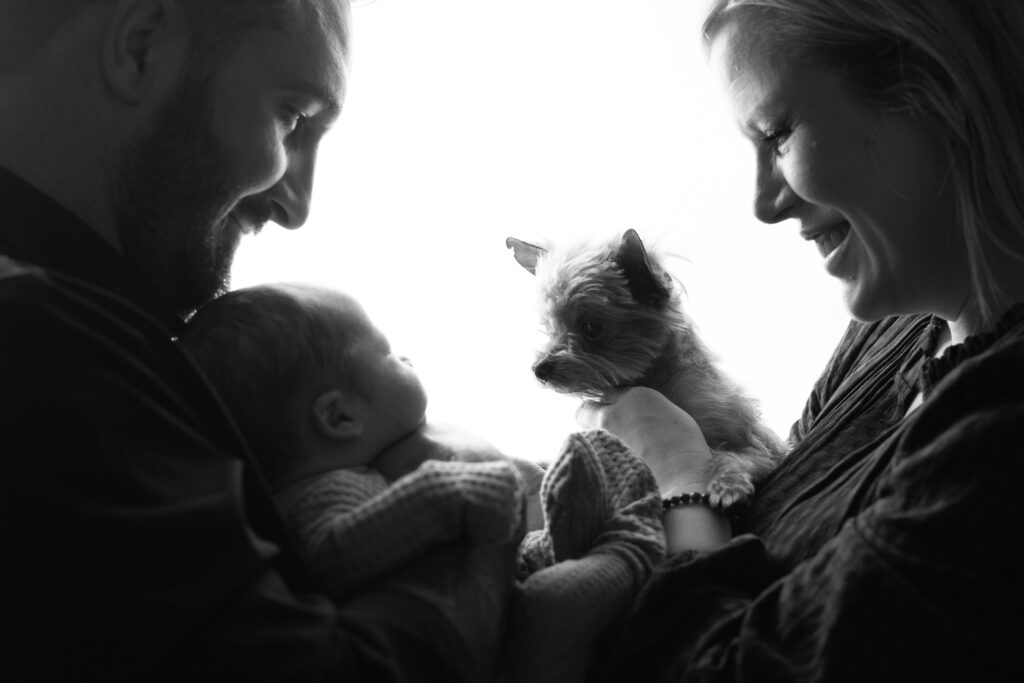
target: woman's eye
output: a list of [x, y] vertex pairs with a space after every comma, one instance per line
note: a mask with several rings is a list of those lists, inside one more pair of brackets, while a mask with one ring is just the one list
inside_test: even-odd
[[777, 151], [789, 138], [791, 131], [785, 127], [767, 129], [763, 134], [761, 141]]

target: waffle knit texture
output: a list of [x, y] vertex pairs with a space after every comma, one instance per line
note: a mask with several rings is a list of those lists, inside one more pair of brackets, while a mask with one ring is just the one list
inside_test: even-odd
[[481, 543], [509, 543], [519, 531], [523, 506], [522, 481], [515, 467], [506, 461], [466, 462], [427, 461], [413, 472], [389, 484], [378, 472], [364, 468], [332, 470], [312, 481], [282, 514], [297, 536], [302, 555], [319, 586], [333, 598], [342, 598], [367, 580], [400, 567], [437, 543], [466, 537]]
[[[519, 547], [508, 625], [497, 667], [497, 678], [504, 683], [571, 683], [585, 681], [598, 638], [623, 615], [665, 553], [659, 492], [648, 466], [617, 438], [601, 430], [570, 434], [553, 464], [546, 470], [540, 491], [545, 526], [526, 535]], [[298, 536], [301, 550], [314, 577], [331, 597], [344, 597], [366, 580], [408, 562], [435, 543], [467, 536], [480, 542], [503, 542], [514, 538], [522, 522], [522, 481], [513, 465], [505, 461], [478, 463], [428, 461], [410, 474], [390, 484], [373, 470], [334, 470], [313, 481], [284, 513]]]
[[520, 546], [516, 582], [507, 634], [499, 667], [501, 681], [516, 683], [572, 683], [586, 680], [598, 639], [622, 617], [665, 553], [659, 490], [648, 466], [617, 438], [601, 430], [570, 434], [554, 464], [546, 472], [541, 489], [545, 528], [529, 533]]

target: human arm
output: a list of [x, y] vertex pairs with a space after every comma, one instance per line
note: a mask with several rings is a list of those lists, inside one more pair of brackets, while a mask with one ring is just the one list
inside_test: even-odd
[[[830, 496], [825, 505], [858, 507], [829, 541], [795, 567], [783, 567], [770, 556], [761, 540], [747, 536], [734, 540], [719, 552], [676, 556], [658, 570], [625, 628], [612, 662], [629, 662], [629, 675], [652, 681], [927, 681], [1006, 680], [1018, 669], [1023, 588], [1017, 560], [1024, 552], [1024, 529], [1016, 511], [1015, 489], [1024, 471], [1024, 404], [1018, 379], [1024, 375], [1024, 355], [1018, 347], [993, 364], [967, 363], [939, 387], [903, 429], [896, 430], [881, 444], [851, 456], [850, 465], [886, 466], [870, 490], [859, 485], [853, 498], [808, 485], [803, 494], [788, 504], [788, 520], [801, 520], [806, 505], [819, 496]], [[619, 680], [627, 665], [611, 667], [606, 680]]]
[[522, 482], [514, 466], [503, 460], [481, 462], [426, 461], [411, 473], [401, 477], [368, 499], [357, 502], [352, 496], [362, 480], [380, 475], [342, 470], [326, 474], [310, 485], [284, 511], [288, 522], [296, 533], [302, 554], [319, 586], [336, 598], [346, 595], [370, 579], [402, 566], [435, 544], [464, 538], [473, 543], [507, 544], [516, 539], [522, 527]]
[[[578, 423], [588, 428], [603, 429], [617, 436], [645, 460], [653, 473], [664, 498], [690, 492], [705, 492], [707, 488], [706, 468], [711, 452], [699, 427], [693, 418], [672, 403], [657, 391], [642, 387], [633, 387], [620, 392], [605, 403], [584, 402], [577, 414]], [[710, 550], [724, 545], [732, 537], [728, 519], [722, 512], [696, 505], [676, 507], [666, 513], [663, 520], [669, 554], [690, 550]]]
[[418, 429], [389, 447], [374, 460], [373, 467], [390, 480], [395, 480], [411, 472], [428, 460], [475, 462], [484, 462], [494, 460], [508, 460], [515, 466], [525, 485], [527, 530], [539, 529], [543, 524], [540, 509], [540, 488], [545, 470], [535, 462], [519, 457], [505, 455], [487, 441], [460, 427], [445, 422], [426, 422]]
[[465, 549], [449, 546], [336, 606], [320, 594], [302, 592], [281, 574], [279, 547], [263, 539], [246, 512], [251, 498], [267, 493], [242, 487], [244, 447], [193, 367], [152, 319], [121, 299], [70, 279], [17, 269], [0, 274], [0, 375], [4, 380], [0, 430], [6, 472], [0, 479], [0, 531], [8, 552], [0, 566], [0, 679], [23, 680], [30, 671], [39, 680], [299, 680], [358, 680], [391, 681], [476, 680], [501, 632], [492, 615], [480, 614], [480, 603], [502, 609], [512, 549], [495, 546], [480, 551], [468, 565]]

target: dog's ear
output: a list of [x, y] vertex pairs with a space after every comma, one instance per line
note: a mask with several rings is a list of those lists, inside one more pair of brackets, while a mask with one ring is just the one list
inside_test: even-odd
[[547, 253], [547, 249], [515, 238], [510, 237], [505, 240], [506, 247], [513, 250], [515, 260], [526, 270], [535, 275], [538, 260]]
[[624, 273], [633, 297], [642, 304], [653, 306], [659, 306], [665, 303], [670, 297], [670, 291], [666, 281], [661, 279], [653, 270], [650, 259], [636, 230], [630, 229], [623, 234], [615, 260]]

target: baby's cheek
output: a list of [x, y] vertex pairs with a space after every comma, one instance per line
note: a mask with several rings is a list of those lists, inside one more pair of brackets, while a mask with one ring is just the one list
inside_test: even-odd
[[410, 391], [413, 395], [413, 400], [412, 402], [413, 408], [411, 412], [421, 421], [425, 416], [428, 403], [428, 397], [425, 388], [419, 378], [415, 373], [410, 371], [411, 379]]

